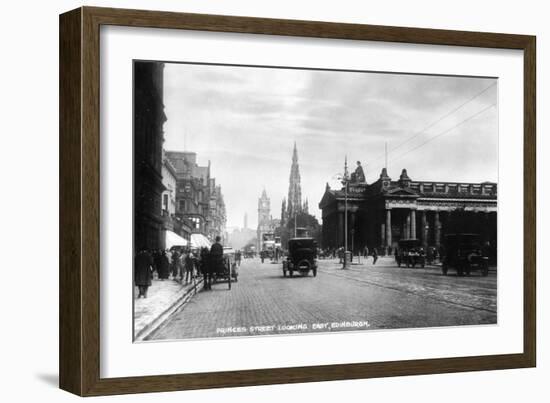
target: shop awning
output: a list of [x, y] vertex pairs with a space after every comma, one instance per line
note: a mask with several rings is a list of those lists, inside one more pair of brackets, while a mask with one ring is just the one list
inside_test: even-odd
[[191, 234], [191, 247], [194, 248], [200, 248], [204, 247], [209, 248], [211, 247], [211, 243], [204, 235], [197, 233], [195, 234]]
[[166, 230], [166, 235], [165, 244], [166, 249], [170, 249], [174, 246], [187, 246], [189, 242], [188, 241], [172, 231]]

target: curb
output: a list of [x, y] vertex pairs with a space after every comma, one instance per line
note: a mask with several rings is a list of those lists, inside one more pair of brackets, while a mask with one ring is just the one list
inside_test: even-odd
[[166, 320], [176, 311], [183, 307], [202, 287], [203, 281], [202, 276], [195, 284], [193, 287], [191, 287], [184, 293], [173, 303], [157, 317], [138, 332], [134, 337], [134, 342], [138, 342], [143, 341], [154, 332], [161, 327]]

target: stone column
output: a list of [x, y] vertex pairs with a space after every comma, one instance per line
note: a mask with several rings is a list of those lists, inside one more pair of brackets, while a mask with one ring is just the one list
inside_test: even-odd
[[410, 239], [411, 227], [411, 216], [410, 212], [408, 213], [406, 217], [405, 230], [405, 239]]
[[486, 210], [483, 214], [484, 218], [484, 222], [483, 239], [484, 237], [483, 242], [486, 242], [490, 240], [491, 236], [489, 228], [490, 228], [490, 213], [487, 211]]
[[416, 239], [417, 238], [416, 223], [416, 211], [417, 210], [413, 209], [410, 211], [410, 215], [411, 227], [410, 225], [411, 234], [410, 238]]
[[355, 236], [356, 232], [355, 227], [355, 219], [356, 215], [355, 212], [349, 212], [348, 223], [348, 248], [352, 253], [352, 257], [353, 255], [354, 250], [356, 247], [356, 241]]
[[421, 227], [422, 240], [422, 244], [425, 251], [427, 250], [428, 242], [428, 232], [427, 223], [426, 210], [423, 210], [421, 216], [421, 221], [422, 229]]
[[386, 248], [386, 239], [385, 241], [386, 231], [385, 224], [383, 221], [380, 225], [380, 245], [384, 251]]
[[343, 212], [339, 212], [337, 213], [338, 219], [337, 217], [338, 222], [337, 227], [337, 248], [342, 247], [344, 243], [344, 214]]
[[386, 237], [386, 242], [388, 247], [392, 247], [392, 237], [391, 224], [392, 226], [391, 219], [391, 210], [387, 208], [386, 213]]
[[439, 215], [439, 211], [435, 211], [435, 246], [438, 251], [439, 251], [440, 246], [441, 242], [441, 224]]

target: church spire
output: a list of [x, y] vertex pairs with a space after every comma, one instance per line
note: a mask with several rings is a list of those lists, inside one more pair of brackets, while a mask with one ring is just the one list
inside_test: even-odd
[[294, 142], [294, 146], [293, 150], [291, 170], [289, 180], [289, 188], [288, 192], [287, 205], [288, 211], [287, 218], [289, 219], [293, 217], [297, 214], [301, 212], [302, 208], [301, 195], [301, 181], [299, 169], [298, 156], [296, 142]]
[[282, 226], [286, 225], [287, 217], [286, 219], [287, 209], [286, 199], [284, 196], [282, 201], [281, 208], [281, 226]]

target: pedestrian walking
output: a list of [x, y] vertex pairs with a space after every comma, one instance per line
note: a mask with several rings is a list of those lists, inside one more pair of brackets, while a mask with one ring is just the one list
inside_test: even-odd
[[134, 262], [134, 284], [138, 287], [139, 291], [138, 298], [142, 297], [147, 299], [147, 292], [150, 285], [151, 287], [151, 283], [153, 271], [153, 258], [145, 248], [140, 248], [140, 250], [136, 256]]
[[177, 280], [178, 275], [181, 275], [181, 263], [182, 255], [176, 250], [172, 253], [171, 262], [171, 272], [173, 280]]
[[372, 251], [373, 261], [373, 265], [375, 265], [377, 260], [378, 260], [378, 254], [377, 249], [375, 246]]
[[235, 260], [236, 264], [240, 267], [242, 254], [241, 251], [242, 250], [237, 250], [235, 254]]
[[162, 251], [159, 258], [159, 267], [157, 267], [158, 272], [159, 276], [159, 279], [164, 280], [169, 278], [170, 274], [170, 265], [169, 260], [166, 254], [166, 251]]
[[186, 254], [185, 259], [185, 264], [184, 262], [185, 270], [185, 283], [188, 284], [188, 283], [193, 281], [194, 273], [194, 257], [191, 251], [190, 251]]
[[369, 256], [369, 249], [367, 245], [366, 244], [363, 250], [363, 257], [366, 258]]
[[338, 249], [338, 253], [339, 263], [343, 263], [344, 257], [344, 251], [343, 247], [342, 247]]

